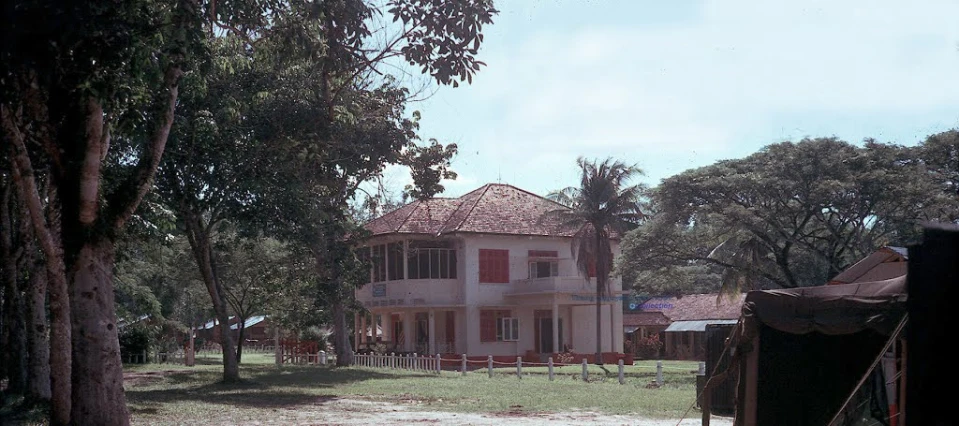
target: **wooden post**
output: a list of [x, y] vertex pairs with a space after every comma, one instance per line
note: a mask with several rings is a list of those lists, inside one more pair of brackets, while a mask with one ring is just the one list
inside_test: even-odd
[[624, 367], [624, 360], [619, 358], [618, 363], [618, 377], [620, 385], [625, 384]]
[[710, 406], [710, 389], [704, 386], [703, 392], [700, 396], [700, 404], [702, 412], [701, 426], [709, 426], [710, 424], [711, 407]]
[[467, 371], [467, 355], [464, 353], [461, 358], [461, 365], [462, 375], [466, 377]]
[[582, 361], [582, 380], [584, 381], [588, 381], [588, 363], [586, 358], [585, 355]]
[[662, 386], [663, 384], [663, 370], [662, 361], [658, 360], [656, 365], [657, 367], [656, 377], [656, 381], [658, 386]]
[[185, 365], [191, 367], [195, 365], [195, 339], [194, 335], [195, 329], [191, 326], [190, 331], [188, 345], [185, 351], [184, 356], [185, 357], [184, 361]]
[[390, 354], [389, 363], [389, 368], [391, 369], [395, 369], [396, 367], [396, 363], [395, 352], [391, 352]]
[[548, 361], [548, 373], [549, 381], [553, 381], [554, 379], [554, 369], [553, 358], [549, 356]]
[[522, 357], [517, 356], [517, 360], [516, 363], [516, 367], [517, 377], [521, 379], [522, 377]]
[[488, 355], [488, 374], [489, 378], [493, 378], [493, 359], [492, 355]]
[[413, 365], [412, 369], [415, 371], [419, 370], [420, 366], [419, 365], [419, 356], [417, 353], [413, 353]]
[[437, 375], [441, 375], [441, 355], [437, 353], [435, 356], [435, 371]]
[[705, 362], [699, 362], [699, 368], [698, 375], [702, 376], [706, 374]]

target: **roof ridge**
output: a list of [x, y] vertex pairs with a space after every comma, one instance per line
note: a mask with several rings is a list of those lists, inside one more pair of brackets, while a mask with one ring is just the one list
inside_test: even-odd
[[[482, 191], [476, 198], [472, 205], [466, 213], [463, 218], [450, 232], [455, 232], [460, 229], [465, 222], [470, 216], [475, 208], [488, 191], [488, 190], [493, 184], [488, 183], [477, 189], [460, 197], [460, 199], [474, 192], [476, 192], [482, 189]], [[441, 233], [446, 232], [446, 227], [444, 223], [444, 227], [441, 229]], [[455, 215], [455, 211], [454, 214], [451, 214], [448, 220], [452, 220]]]
[[[506, 186], [510, 187], [543, 200], [561, 207], [564, 209], [571, 210], [571, 207], [567, 206], [543, 196], [521, 188], [515, 186], [510, 184], [499, 183], [494, 185], [498, 185]], [[493, 185], [495, 184], [488, 184]]]
[[399, 231], [407, 222], [418, 209], [422, 203], [421, 199], [408, 204], [415, 204], [410, 210], [409, 214], [403, 219], [395, 229], [393, 229], [393, 232], [398, 233]]

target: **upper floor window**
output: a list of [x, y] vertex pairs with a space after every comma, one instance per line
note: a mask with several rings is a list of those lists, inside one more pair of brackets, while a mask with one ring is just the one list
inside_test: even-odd
[[557, 258], [558, 253], [555, 251], [529, 250], [529, 279], [558, 276], [559, 263]]
[[509, 283], [509, 250], [487, 249], [479, 249], [479, 283]]
[[558, 270], [558, 261], [552, 261], [540, 260], [538, 261], [531, 261], [529, 264], [529, 278], [533, 279], [537, 278], [554, 277], [559, 275]]
[[408, 279], [455, 279], [457, 275], [457, 261], [456, 252], [451, 241], [409, 241], [409, 254], [407, 262]]
[[374, 245], [370, 248], [371, 252], [370, 259], [372, 267], [372, 282], [378, 282], [390, 280], [399, 280], [404, 278], [403, 263], [403, 242], [395, 242], [393, 243]]

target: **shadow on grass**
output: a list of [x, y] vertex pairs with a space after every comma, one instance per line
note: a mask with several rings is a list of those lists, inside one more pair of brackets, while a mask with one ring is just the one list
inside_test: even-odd
[[133, 414], [156, 414], [160, 405], [193, 402], [255, 408], [287, 408], [307, 404], [320, 404], [335, 399], [335, 396], [323, 395], [321, 389], [360, 381], [391, 378], [413, 378], [436, 379], [425, 374], [396, 374], [365, 370], [316, 367], [290, 367], [279, 369], [272, 367], [248, 367], [243, 369], [244, 375], [250, 378], [233, 383], [221, 382], [222, 371], [198, 371], [185, 374], [168, 375], [163, 383], [143, 390], [133, 386], [125, 392]]

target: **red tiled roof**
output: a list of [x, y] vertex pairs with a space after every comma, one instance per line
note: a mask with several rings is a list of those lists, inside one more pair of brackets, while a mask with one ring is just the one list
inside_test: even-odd
[[560, 205], [530, 192], [505, 184], [487, 184], [458, 198], [453, 199], [441, 198], [413, 202], [369, 222], [364, 226], [374, 235], [397, 233], [427, 234], [440, 235], [460, 232], [521, 235], [560, 236], [572, 236], [573, 230], [560, 230], [555, 221], [541, 219], [546, 212], [564, 208]]
[[623, 326], [668, 326], [671, 321], [661, 312], [637, 312], [633, 313], [628, 313], [623, 315]]
[[654, 298], [640, 306], [641, 312], [632, 312], [624, 315], [624, 322], [626, 315], [645, 314], [656, 312], [666, 316], [669, 322], [702, 320], [737, 319], [741, 316], [741, 311], [745, 294], [741, 294], [732, 301], [725, 295], [717, 304], [718, 293], [702, 294], [685, 295], [680, 297]]

